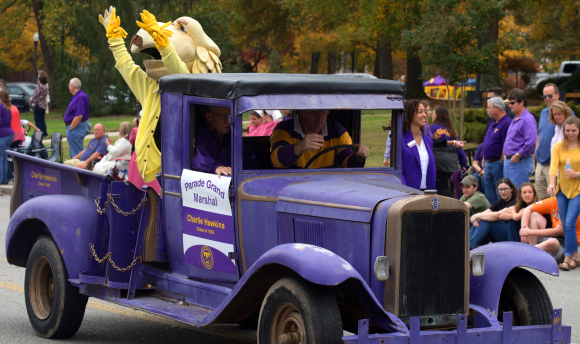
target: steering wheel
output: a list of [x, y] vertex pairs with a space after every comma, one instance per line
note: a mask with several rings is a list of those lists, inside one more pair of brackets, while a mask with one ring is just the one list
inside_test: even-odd
[[[337, 146], [329, 147], [327, 148], [318, 153], [309, 160], [306, 164], [304, 168], [304, 169], [308, 169], [311, 164], [319, 157], [329, 152], [334, 151], [340, 149], [345, 149], [349, 148], [353, 150], [358, 151], [359, 147], [355, 145], [335, 145]], [[335, 154], [334, 163], [333, 168], [340, 167], [339, 165], [338, 167], [338, 154]]]

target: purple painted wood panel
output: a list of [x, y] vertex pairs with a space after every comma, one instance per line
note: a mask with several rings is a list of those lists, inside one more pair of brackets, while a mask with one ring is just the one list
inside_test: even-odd
[[253, 263], [267, 251], [279, 243], [278, 236], [276, 209], [276, 203], [272, 202], [248, 201], [242, 201], [241, 210], [242, 220], [241, 218], [244, 250], [247, 268], [250, 268]]
[[341, 95], [268, 95], [252, 97], [240, 97], [237, 102], [239, 107], [235, 114], [240, 114], [247, 111], [255, 109], [362, 109], [403, 109], [403, 101], [402, 97], [396, 97], [385, 95], [351, 95], [343, 94]]

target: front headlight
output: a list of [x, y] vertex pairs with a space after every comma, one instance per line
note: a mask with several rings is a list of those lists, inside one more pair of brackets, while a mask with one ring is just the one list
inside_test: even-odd
[[485, 263], [485, 253], [481, 252], [476, 252], [472, 254], [471, 261], [471, 265], [472, 275], [476, 277], [482, 276], [484, 275]]
[[374, 269], [375, 276], [378, 281], [384, 281], [388, 280], [389, 276], [389, 261], [387, 256], [378, 256], [376, 259]]

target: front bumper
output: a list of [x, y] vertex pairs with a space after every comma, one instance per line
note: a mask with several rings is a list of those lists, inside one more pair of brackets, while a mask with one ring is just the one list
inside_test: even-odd
[[524, 326], [513, 326], [513, 312], [504, 312], [504, 324], [498, 323], [496, 317], [476, 306], [477, 316], [483, 316], [487, 313], [487, 320], [490, 326], [467, 329], [467, 315], [458, 316], [457, 330], [445, 331], [420, 331], [420, 321], [419, 317], [410, 318], [410, 331], [385, 334], [368, 334], [369, 328], [369, 320], [358, 320], [358, 335], [344, 336], [343, 339], [346, 344], [368, 344], [372, 343], [383, 344], [457, 344], [476, 343], [531, 344], [538, 343], [565, 344], [571, 342], [571, 327], [562, 325], [562, 309], [556, 309], [552, 311], [552, 325]]

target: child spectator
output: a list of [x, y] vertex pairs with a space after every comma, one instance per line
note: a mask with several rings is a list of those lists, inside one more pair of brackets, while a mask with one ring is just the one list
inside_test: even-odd
[[264, 136], [263, 134], [263, 130], [260, 130], [260, 127], [263, 125], [262, 110], [258, 110], [254, 111], [251, 111], [249, 118], [250, 118], [250, 124], [248, 128], [247, 127], [247, 132], [246, 136]]
[[462, 202], [470, 209], [470, 214], [472, 215], [480, 213], [486, 210], [491, 206], [485, 197], [481, 192], [477, 191], [478, 184], [477, 179], [473, 176], [467, 176], [460, 182], [462, 189], [463, 195], [460, 200]]
[[526, 207], [538, 201], [539, 201], [536, 190], [533, 184], [528, 182], [522, 184], [519, 190], [516, 204], [502, 215], [502, 219], [508, 221], [508, 241], [515, 241], [520, 242], [521, 240], [519, 233], [521, 226], [521, 218]]
[[497, 188], [500, 199], [490, 206], [490, 208], [480, 213], [471, 216], [470, 220], [472, 224], [470, 231], [470, 247], [474, 250], [477, 246], [493, 242], [508, 241], [508, 226], [507, 221], [501, 220], [501, 215], [511, 207], [515, 205], [517, 200], [517, 190], [511, 181], [505, 177], [499, 180]]

